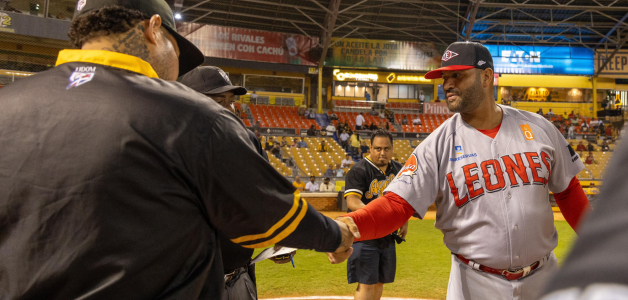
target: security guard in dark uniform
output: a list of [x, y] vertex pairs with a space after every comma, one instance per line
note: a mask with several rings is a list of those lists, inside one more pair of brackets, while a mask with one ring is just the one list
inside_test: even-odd
[[0, 90], [0, 286], [0, 296], [10, 299], [220, 299], [224, 276], [217, 236], [218, 231], [236, 244], [249, 248], [267, 247], [279, 242], [286, 246], [329, 252], [351, 252], [352, 235], [347, 226], [324, 217], [300, 198], [295, 198], [292, 185], [256, 152], [241, 122], [232, 114], [208, 98], [172, 80], [199, 65], [203, 58], [197, 48], [176, 33], [171, 10], [164, 0], [80, 0], [77, 5], [78, 17], [73, 22], [70, 36], [83, 50], [61, 50], [55, 68], [18, 81]]
[[[382, 196], [385, 189], [403, 167], [400, 163], [392, 160], [393, 150], [393, 139], [391, 134], [382, 128], [373, 132], [371, 139], [371, 145], [369, 155], [354, 165], [347, 174], [345, 180], [345, 196], [349, 212], [359, 209], [377, 198]], [[354, 251], [347, 263], [347, 277], [349, 283], [359, 283], [356, 292], [356, 299], [379, 299], [383, 290], [383, 284], [394, 282], [396, 267], [395, 240], [392, 234], [380, 239], [361, 241], [354, 243]], [[400, 234], [403, 238], [407, 232], [407, 222]]]

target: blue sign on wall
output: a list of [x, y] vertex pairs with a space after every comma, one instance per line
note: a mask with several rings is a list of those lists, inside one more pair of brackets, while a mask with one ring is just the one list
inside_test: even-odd
[[584, 47], [574, 47], [556, 46], [552, 47], [542, 46], [524, 46], [502, 45], [485, 45], [491, 53], [493, 60], [496, 73], [515, 74], [555, 74], [578, 75], [594, 75], [594, 52]]

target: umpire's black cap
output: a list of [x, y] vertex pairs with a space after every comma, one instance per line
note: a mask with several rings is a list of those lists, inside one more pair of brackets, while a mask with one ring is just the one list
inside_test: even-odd
[[179, 58], [179, 77], [200, 65], [204, 62], [204, 55], [194, 44], [176, 32], [176, 27], [172, 11], [166, 1], [162, 0], [79, 0], [77, 4], [76, 10], [74, 15], [74, 19], [92, 12], [95, 12], [102, 8], [110, 6], [118, 6], [139, 11], [149, 16], [158, 15], [162, 18], [162, 24], [175, 39], [177, 42], [180, 53]]
[[227, 92], [231, 92], [235, 95], [243, 95], [247, 93], [247, 91], [244, 87], [231, 85], [232, 84], [227, 74], [220, 68], [212, 66], [203, 66], [196, 68], [186, 74], [181, 79], [181, 83], [191, 88], [200, 93], [212, 95]]
[[441, 71], [446, 71], [465, 70], [475, 68], [484, 70], [489, 68], [494, 70], [492, 57], [488, 49], [479, 43], [473, 42], [453, 42], [447, 49], [442, 57], [441, 68], [428, 72], [425, 76], [426, 79], [435, 79], [442, 77]]

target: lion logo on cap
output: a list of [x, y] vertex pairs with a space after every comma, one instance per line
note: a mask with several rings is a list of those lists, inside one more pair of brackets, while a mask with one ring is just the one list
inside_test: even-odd
[[80, 12], [84, 7], [86, 4], [86, 0], [79, 0], [77, 3], [77, 5], [76, 10]]
[[448, 50], [443, 54], [442, 59], [442, 61], [447, 61], [454, 57], [459, 55], [459, 54], [454, 52], [450, 50]]

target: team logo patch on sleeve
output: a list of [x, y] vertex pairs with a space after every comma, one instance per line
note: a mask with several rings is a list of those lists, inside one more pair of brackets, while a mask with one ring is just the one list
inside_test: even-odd
[[404, 176], [408, 176], [412, 179], [414, 175], [416, 175], [418, 168], [418, 161], [416, 156], [413, 152], [401, 170], [399, 172], [396, 178], [400, 178]]
[[534, 140], [534, 136], [530, 127], [528, 124], [522, 124], [524, 125], [520, 125], [522, 131], [526, 140]]
[[77, 87], [92, 80], [95, 74], [96, 68], [97, 67], [77, 67], [74, 72], [70, 75], [69, 80], [69, 84], [66, 88], [67, 91], [71, 88]]

